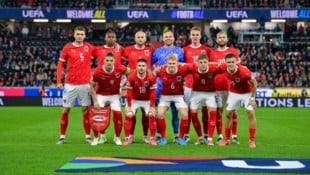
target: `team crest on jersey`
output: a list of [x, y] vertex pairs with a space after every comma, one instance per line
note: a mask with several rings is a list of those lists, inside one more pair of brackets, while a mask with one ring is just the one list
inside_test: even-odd
[[149, 82], [147, 81], [145, 81], [144, 84], [145, 87], [148, 87], [149, 86]]
[[178, 82], [182, 81], [182, 76], [177, 76], [176, 79]]
[[116, 73], [115, 77], [116, 75], [116, 78], [120, 78], [121, 74], [120, 76], [120, 73]]
[[114, 80], [110, 80], [110, 84], [113, 85], [114, 84]]
[[149, 50], [144, 50], [144, 54], [148, 56], [149, 54]]
[[88, 46], [84, 46], [84, 49], [87, 53], [89, 51], [89, 47]]
[[201, 50], [201, 54], [204, 55], [206, 55], [206, 51], [205, 50]]
[[235, 78], [235, 82], [238, 83], [240, 82], [240, 78]]
[[213, 73], [208, 73], [208, 78], [212, 78], [213, 77]]

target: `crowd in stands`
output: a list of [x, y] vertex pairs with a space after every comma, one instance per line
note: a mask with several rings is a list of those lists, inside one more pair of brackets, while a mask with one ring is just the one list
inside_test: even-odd
[[[38, 87], [43, 85], [46, 87], [55, 87], [57, 62], [62, 48], [66, 43], [72, 41], [72, 30], [66, 30], [59, 26], [42, 27], [39, 24], [34, 31], [22, 32], [26, 30], [27, 26], [21, 26], [14, 31], [4, 28], [0, 31], [0, 86], [10, 87], [14, 86], [25, 87]], [[249, 67], [251, 71], [255, 72], [259, 87], [266, 87], [270, 88], [277, 87], [310, 87], [310, 27], [303, 30], [297, 30], [296, 26], [288, 23], [284, 30], [287, 40], [283, 43], [268, 43], [244, 44], [238, 43], [238, 37], [232, 28], [227, 30], [231, 46], [238, 48], [242, 62]], [[182, 47], [189, 44], [188, 34], [192, 25], [184, 26], [164, 25], [152, 23], [143, 28], [147, 34], [148, 42], [150, 43], [162, 40], [162, 30], [172, 29], [175, 33], [176, 45]], [[134, 33], [143, 27], [136, 25], [130, 25], [123, 28], [116, 28], [113, 30], [117, 33], [118, 41], [121, 45], [126, 46], [134, 43]], [[98, 32], [103, 35], [99, 38], [97, 33], [93, 30], [91, 24], [88, 27], [88, 41], [95, 45], [101, 45], [104, 43], [103, 39], [104, 31]], [[216, 34], [220, 29], [210, 27], [210, 36], [204, 33], [202, 36], [202, 43], [215, 48], [214, 39]], [[299, 40], [292, 40], [293, 37], [300, 38]]]
[[[117, 7], [118, 4], [130, 4], [131, 8], [158, 9], [163, 8], [168, 9], [179, 8], [181, 4], [188, 4], [192, 5], [201, 6], [201, 8], [280, 8], [305, 8], [310, 7], [310, 1], [306, 0], [73, 0], [23, 0], [0, 0], [0, 7], [12, 7], [17, 8], [21, 7], [26, 8], [35, 8], [39, 7], [46, 8], [98, 8], [102, 9], [105, 8], [112, 8]], [[184, 5], [180, 7], [187, 7]]]

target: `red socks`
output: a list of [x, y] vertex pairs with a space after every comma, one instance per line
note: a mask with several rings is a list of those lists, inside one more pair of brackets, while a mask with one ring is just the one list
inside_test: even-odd
[[134, 118], [136, 117], [132, 117], [126, 116], [125, 119], [124, 125], [125, 137], [129, 137], [132, 132], [131, 133], [132, 129], [133, 123], [133, 118]]
[[86, 135], [90, 135], [91, 125], [90, 127], [89, 114], [88, 112], [87, 114], [83, 116], [83, 126], [85, 134]]
[[66, 130], [68, 125], [68, 113], [62, 113], [60, 120], [60, 133], [61, 135], [65, 135], [66, 134]]
[[217, 111], [216, 118], [216, 127], [218, 135], [222, 134], [222, 115], [220, 115]]
[[150, 115], [149, 118], [149, 125], [150, 133], [150, 137], [155, 137], [156, 133], [156, 119], [154, 115]]
[[164, 118], [159, 118], [157, 119], [158, 125], [158, 129], [159, 127], [160, 133], [162, 138], [166, 138], [166, 123]]
[[121, 132], [122, 128], [122, 120], [121, 111], [113, 111], [113, 115], [114, 127], [114, 132], [116, 137], [120, 137]]
[[201, 110], [202, 112], [202, 122], [204, 134], [205, 135], [209, 134], [208, 133], [208, 111], [206, 106], [203, 106]]
[[183, 119], [182, 117], [180, 124], [180, 131], [179, 136], [182, 140], [184, 137], [185, 131], [187, 131], [189, 126], [189, 120], [187, 119]]
[[198, 113], [196, 112], [191, 112], [190, 114], [194, 128], [196, 132], [198, 137], [201, 137], [202, 136], [201, 125], [198, 118]]
[[208, 126], [209, 130], [208, 131], [208, 137], [211, 137], [212, 139], [213, 136], [216, 123], [216, 111], [210, 111], [210, 116]]
[[238, 120], [238, 117], [236, 113], [234, 113], [232, 119], [232, 135], [237, 135]]

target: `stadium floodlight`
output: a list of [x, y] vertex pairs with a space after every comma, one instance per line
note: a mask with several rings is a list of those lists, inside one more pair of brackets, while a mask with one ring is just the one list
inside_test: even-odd
[[244, 23], [253, 23], [257, 22], [256, 19], [242, 19], [241, 22]]
[[229, 21], [226, 19], [217, 19], [219, 20], [214, 20], [211, 22], [216, 23], [227, 23]]
[[56, 19], [56, 22], [61, 23], [71, 23], [71, 19]]
[[276, 22], [285, 23], [287, 21], [284, 19], [271, 19], [271, 22]]
[[50, 21], [47, 19], [34, 19], [33, 22], [36, 22], [41, 23], [39, 22], [44, 23]]
[[104, 19], [92, 19], [91, 22], [94, 23], [105, 23], [107, 21]]

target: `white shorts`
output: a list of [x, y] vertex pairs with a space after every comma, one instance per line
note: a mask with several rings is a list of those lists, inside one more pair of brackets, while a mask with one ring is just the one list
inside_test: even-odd
[[206, 104], [206, 106], [212, 108], [216, 108], [217, 106], [216, 101], [216, 97], [215, 99], [216, 93], [214, 92], [201, 92], [193, 91], [193, 94], [190, 103], [190, 109], [194, 109], [195, 110], [199, 108], [202, 104]]
[[191, 101], [192, 93], [192, 88], [189, 88], [184, 86], [184, 101], [189, 105]]
[[64, 88], [63, 97], [63, 107], [71, 108], [72, 107], [75, 105], [75, 101], [78, 97], [79, 102], [81, 106], [90, 106], [91, 104], [91, 98], [89, 92], [90, 87], [89, 84], [77, 85], [75, 85], [65, 84]]
[[254, 110], [252, 106], [251, 105], [247, 105], [249, 102], [250, 96], [251, 98], [251, 93], [242, 94], [232, 93], [234, 92], [229, 92], [228, 98], [227, 101], [227, 108], [225, 109], [230, 110], [236, 110], [240, 108], [242, 103], [243, 103], [245, 108], [248, 110]]
[[216, 91], [216, 99], [217, 107], [223, 107], [227, 105], [227, 103], [228, 91]]
[[161, 95], [160, 100], [158, 106], [162, 106], [169, 107], [172, 102], [174, 102], [177, 109], [178, 108], [187, 108], [188, 105], [186, 104], [184, 100], [184, 96], [182, 95]]
[[148, 115], [150, 110], [150, 101], [148, 100], [132, 100], [132, 104], [131, 108], [135, 116], [136, 111], [140, 108], [141, 108], [145, 111], [146, 112], [144, 113]]
[[119, 98], [120, 100], [120, 95], [105, 95], [105, 96], [97, 94], [97, 99], [100, 107], [104, 107], [110, 105], [111, 109], [115, 111], [121, 111], [121, 104]]

